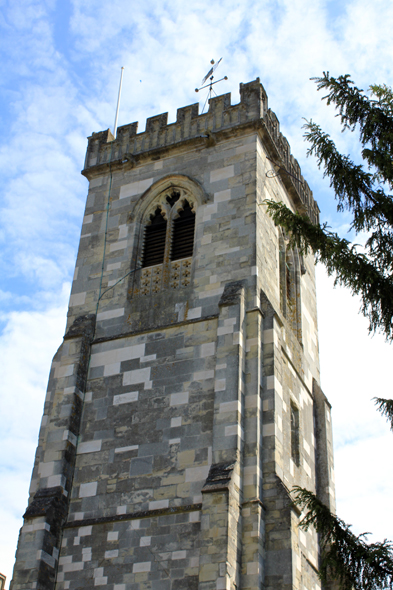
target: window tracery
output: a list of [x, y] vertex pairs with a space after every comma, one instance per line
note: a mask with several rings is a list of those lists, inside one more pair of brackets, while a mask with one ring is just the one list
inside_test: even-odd
[[195, 200], [191, 193], [182, 188], [172, 187], [168, 190], [163, 192], [151, 203], [142, 219], [142, 228], [143, 234], [141, 251], [139, 257], [139, 262], [142, 267], [139, 284], [134, 287], [134, 294], [145, 296], [159, 292], [164, 288], [178, 289], [186, 287], [191, 283], [191, 272], [194, 249], [195, 219]]

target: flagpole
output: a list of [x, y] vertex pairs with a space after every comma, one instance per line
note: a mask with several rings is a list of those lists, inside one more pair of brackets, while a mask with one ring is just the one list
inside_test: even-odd
[[120, 102], [123, 75], [124, 67], [121, 67], [121, 72], [119, 88], [117, 105], [116, 114], [115, 118], [113, 135], [116, 140], [117, 128], [118, 118]]

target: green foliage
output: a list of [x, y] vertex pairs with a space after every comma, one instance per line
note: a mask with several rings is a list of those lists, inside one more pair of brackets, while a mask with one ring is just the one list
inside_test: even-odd
[[358, 251], [357, 246], [329, 231], [326, 225], [313, 225], [308, 217], [290, 211], [284, 204], [273, 201], [266, 201], [268, 210], [276, 225], [282, 226], [290, 237], [290, 246], [297, 245], [301, 253], [306, 253], [311, 248], [315, 254], [317, 260], [324, 264], [329, 275], [335, 274], [335, 282], [351, 289], [353, 293], [360, 293], [362, 298], [361, 311], [370, 320], [370, 331], [383, 330], [387, 337], [393, 339], [393, 327], [392, 323], [393, 313], [393, 275], [388, 275], [364, 253]]
[[[294, 213], [282, 203], [266, 200], [268, 211], [276, 225], [283, 227], [290, 238], [290, 246], [297, 246], [303, 254], [312, 249], [317, 259], [325, 265], [328, 273], [335, 276], [335, 282], [347, 287], [362, 298], [361, 311], [369, 320], [369, 331], [382, 331], [388, 339], [393, 340], [393, 199], [389, 191], [393, 190], [393, 90], [385, 85], [370, 86], [371, 97], [355, 86], [347, 75], [335, 78], [324, 72], [323, 77], [315, 79], [319, 90], [327, 90], [326, 103], [335, 105], [344, 131], [358, 131], [363, 165], [355, 164], [349, 156], [340, 154], [333, 140], [314, 121], [305, 121], [305, 138], [311, 144], [307, 154], [317, 157], [318, 165], [329, 179], [338, 203], [337, 208], [340, 213], [345, 210], [352, 213], [351, 229], [357, 233], [366, 232], [368, 239], [362, 248], [329, 230], [326, 224], [314, 225], [307, 216]], [[313, 525], [320, 537], [322, 553], [319, 572], [322, 581], [337, 580], [342, 590], [393, 590], [393, 545], [389, 542], [367, 544], [365, 534], [356, 536], [344, 522], [333, 514], [316, 496], [307, 490], [296, 486], [294, 503], [307, 512], [299, 525], [305, 529]], [[379, 410], [388, 420], [393, 431], [393, 399], [373, 398]]]
[[356, 233], [367, 232], [368, 238], [363, 248], [353, 245], [328, 229], [326, 224], [314, 226], [307, 218], [294, 213], [273, 201], [267, 201], [268, 209], [276, 224], [281, 225], [292, 235], [292, 239], [304, 252], [311, 248], [319, 261], [325, 264], [329, 274], [335, 274], [335, 282], [350, 288], [353, 293], [360, 294], [362, 300], [361, 311], [369, 320], [369, 331], [382, 331], [389, 340], [393, 339], [393, 300], [391, 296], [393, 284], [393, 199], [389, 191], [393, 189], [393, 90], [385, 85], [371, 85], [372, 98], [356, 87], [347, 75], [335, 78], [324, 72], [323, 78], [315, 78], [319, 90], [327, 90], [328, 94], [323, 98], [336, 106], [343, 130], [358, 130], [363, 164], [355, 164], [349, 156], [340, 154], [333, 140], [314, 121], [307, 121], [304, 126], [306, 140], [311, 144], [307, 154], [316, 156], [319, 166], [329, 178], [338, 204], [337, 211], [350, 211], [353, 215], [351, 227]]
[[375, 397], [376, 398], [373, 398], [378, 408], [378, 409], [384, 417], [385, 416], [390, 424], [390, 428], [393, 432], [393, 399], [387, 399]]
[[322, 553], [319, 573], [322, 581], [325, 582], [332, 578], [338, 581], [342, 590], [384, 590], [393, 588], [393, 546], [387, 539], [382, 543], [374, 543], [368, 544], [365, 540], [366, 533], [356, 536], [342, 520], [332, 514], [328, 508], [311, 492], [298, 486], [293, 489], [296, 495], [294, 504], [307, 511], [306, 515], [301, 521], [299, 526], [306, 531], [312, 524], [320, 536]]

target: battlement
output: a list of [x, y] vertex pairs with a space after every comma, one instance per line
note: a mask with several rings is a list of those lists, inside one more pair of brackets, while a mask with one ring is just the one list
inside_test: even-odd
[[138, 133], [138, 122], [118, 127], [116, 140], [109, 129], [93, 134], [89, 137], [84, 169], [81, 173], [89, 178], [107, 168], [110, 162], [111, 166], [135, 165], [143, 158], [149, 156], [157, 160], [168, 149], [180, 148], [185, 144], [199, 142], [203, 145], [211, 146], [230, 133], [240, 133], [251, 126], [260, 132], [273, 160], [280, 166], [279, 175], [293, 198], [298, 210], [307, 214], [315, 224], [319, 220], [319, 208], [306, 181], [302, 177], [300, 167], [296, 159], [291, 155], [289, 143], [280, 131], [279, 121], [276, 116], [268, 107], [268, 97], [258, 77], [255, 81], [240, 85], [240, 103], [231, 105], [231, 94], [227, 93], [210, 99], [208, 112], [199, 115], [199, 102], [178, 109], [175, 123], [168, 124], [168, 112], [147, 118], [145, 132]]

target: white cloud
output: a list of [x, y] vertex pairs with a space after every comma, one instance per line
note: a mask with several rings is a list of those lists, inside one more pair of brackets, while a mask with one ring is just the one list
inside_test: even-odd
[[[337, 482], [339, 489], [338, 512], [346, 522], [352, 524], [355, 533], [371, 532], [373, 534], [367, 539], [371, 542], [382, 541], [386, 538], [392, 539], [391, 499], [393, 492], [393, 473], [391, 467], [391, 458], [393, 451], [393, 434], [387, 431], [385, 425], [381, 424], [380, 432], [374, 432], [373, 436], [365, 436], [336, 450], [335, 457], [335, 467]], [[370, 407], [370, 414], [375, 410]]]
[[1, 318], [5, 324], [0, 340], [0, 357], [2, 361], [2, 386], [0, 390], [0, 414], [2, 418], [0, 437], [0, 444], [2, 451], [0, 461], [0, 519], [2, 531], [0, 542], [0, 571], [6, 574], [9, 583], [14, 559], [18, 530], [22, 523], [22, 515], [27, 505], [29, 481], [33, 464], [51, 359], [61, 343], [64, 332], [66, 314], [70, 285], [65, 284], [55, 300], [47, 302], [48, 308], [44, 311], [31, 311], [13, 312]]
[[354, 525], [356, 533], [371, 531], [377, 541], [392, 537], [393, 523], [390, 506], [393, 489], [393, 472], [390, 468], [390, 458], [393, 454], [393, 436], [386, 421], [377, 411], [372, 397], [392, 398], [393, 394], [390, 376], [391, 370], [392, 346], [379, 334], [368, 336], [368, 321], [358, 313], [361, 299], [352, 296], [348, 290], [340, 287], [333, 288], [333, 279], [326, 276], [323, 267], [317, 266], [318, 306], [322, 387], [332, 405], [334, 436], [337, 497], [337, 510], [340, 517]]

